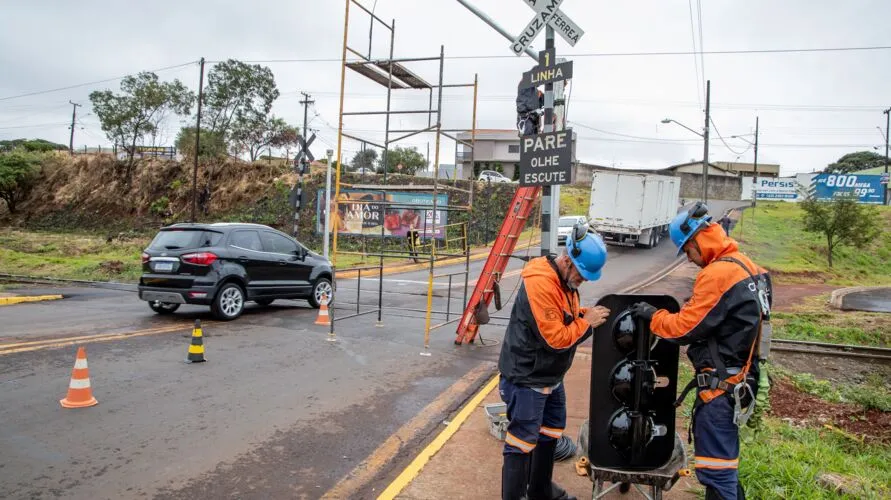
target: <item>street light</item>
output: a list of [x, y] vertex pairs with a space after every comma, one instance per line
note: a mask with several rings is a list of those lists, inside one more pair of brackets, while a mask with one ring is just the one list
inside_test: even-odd
[[730, 137], [742, 140], [750, 145], [754, 146], [754, 163], [753, 167], [752, 194], [752, 208], [756, 206], [757, 193], [756, 193], [758, 166], [758, 150], [759, 128], [759, 117], [756, 116], [756, 126], [754, 134], [755, 138], [754, 143], [743, 137], [753, 134], [749, 134], [735, 135]]
[[664, 124], [673, 123], [695, 134], [704, 140], [704, 148], [703, 171], [702, 175], [703, 177], [702, 186], [702, 199], [703, 203], [707, 203], [707, 190], [708, 168], [708, 135], [707, 128], [705, 133], [701, 133], [675, 120], [668, 118], [666, 118], [660, 121]]

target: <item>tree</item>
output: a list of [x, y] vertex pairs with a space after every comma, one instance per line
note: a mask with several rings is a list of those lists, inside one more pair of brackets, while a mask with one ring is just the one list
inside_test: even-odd
[[246, 64], [236, 60], [230, 59], [217, 65], [208, 73], [208, 83], [203, 96], [209, 130], [220, 133], [228, 142], [232, 130], [237, 126], [244, 129], [248, 122], [257, 121], [259, 116], [265, 118], [270, 112], [274, 101], [280, 94], [276, 86], [273, 74], [268, 67]]
[[805, 231], [821, 233], [826, 237], [828, 264], [831, 269], [833, 265], [833, 254], [839, 245], [850, 245], [860, 249], [865, 246], [879, 233], [879, 216], [875, 209], [866, 205], [858, 204], [855, 195], [845, 195], [828, 202], [820, 201], [810, 198], [801, 203], [801, 207], [805, 212], [803, 219]]
[[67, 151], [69, 146], [55, 143], [42, 139], [36, 139], [30, 140], [21, 138], [23, 139], [4, 140], [0, 142], [0, 152], [8, 152], [18, 148], [22, 148], [26, 151], [33, 152]]
[[[389, 173], [396, 173], [414, 176], [419, 170], [426, 169], [427, 163], [424, 157], [413, 147], [407, 148], [397, 147], [388, 151], [387, 156], [387, 167], [386, 171]], [[378, 171], [382, 173], [384, 169], [383, 157], [378, 162]]]
[[121, 83], [121, 94], [116, 94], [109, 90], [91, 92], [89, 97], [94, 111], [99, 118], [103, 130], [109, 139], [122, 148], [127, 153], [127, 166], [125, 178], [129, 186], [132, 174], [133, 160], [137, 144], [144, 141], [146, 137], [156, 134], [161, 120], [170, 112], [180, 115], [188, 115], [195, 100], [194, 93], [188, 89], [178, 80], [171, 82], [160, 82], [156, 74], [149, 72], [142, 72], [137, 75], [125, 77]]
[[293, 146], [297, 141], [298, 132], [296, 128], [288, 126], [283, 119], [272, 116], [265, 116], [257, 115], [252, 117], [240, 119], [234, 126], [231, 132], [232, 147], [239, 152], [247, 152], [252, 163], [258, 158], [262, 150], [267, 147], [276, 148], [287, 146]]
[[25, 199], [35, 183], [41, 158], [36, 154], [19, 149], [11, 152], [0, 154], [0, 199], [4, 200], [10, 213], [15, 213], [17, 204]]
[[354, 156], [348, 171], [354, 172], [360, 169], [366, 169], [370, 170], [374, 168], [374, 164], [378, 159], [377, 151], [373, 149], [365, 149], [367, 150], [357, 152]]
[[[202, 130], [200, 138], [200, 158], [218, 158], [224, 156], [227, 150], [225, 141], [220, 134], [209, 130]], [[195, 127], [185, 127], [180, 130], [175, 143], [178, 150], [188, 157], [194, 158], [195, 152]]]
[[877, 167], [883, 167], [885, 164], [885, 157], [872, 151], [859, 151], [861, 152], [850, 153], [843, 156], [837, 161], [827, 166], [824, 172], [831, 173], [844, 174]]

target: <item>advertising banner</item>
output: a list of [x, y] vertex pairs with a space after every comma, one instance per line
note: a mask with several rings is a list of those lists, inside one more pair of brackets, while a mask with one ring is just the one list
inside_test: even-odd
[[[330, 207], [332, 211], [336, 210], [331, 229], [342, 235], [353, 235], [382, 236], [381, 228], [383, 224], [383, 235], [387, 237], [406, 237], [410, 230], [418, 230], [423, 237], [445, 238], [443, 226], [447, 224], [447, 211], [437, 210], [435, 221], [436, 230], [433, 232], [434, 220], [433, 210], [421, 208], [417, 205], [433, 206], [433, 193], [389, 191], [375, 191], [342, 189], [336, 208], [332, 202]], [[324, 233], [326, 211], [322, 210], [328, 205], [324, 189], [319, 189], [317, 199], [317, 233]], [[438, 194], [437, 205], [448, 206], [448, 194]]]
[[753, 187], [757, 195], [757, 200], [771, 200], [800, 201], [803, 197], [796, 177], [782, 177], [778, 178], [768, 177], [758, 177], [755, 183], [752, 182], [752, 177], [744, 177], [742, 180], [742, 199], [747, 200], [752, 199], [752, 195]]
[[822, 201], [829, 201], [836, 197], [851, 193], [858, 198], [859, 203], [874, 204], [883, 204], [884, 188], [881, 175], [835, 174], [824, 173], [814, 177], [812, 186], [815, 198]]

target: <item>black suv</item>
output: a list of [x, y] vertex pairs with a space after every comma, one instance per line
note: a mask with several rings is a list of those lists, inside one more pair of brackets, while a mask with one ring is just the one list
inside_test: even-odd
[[327, 259], [309, 250], [290, 237], [269, 227], [257, 224], [233, 223], [215, 223], [211, 224], [177, 224], [162, 228], [142, 255], [143, 271], [138, 288], [140, 300], [148, 301], [151, 309], [160, 314], [173, 313], [182, 303], [209, 305], [215, 317], [222, 320], [232, 320], [241, 315], [246, 301], [253, 301], [263, 306], [271, 304], [275, 299], [306, 299], [314, 307], [318, 308], [326, 295], [333, 299], [331, 264]]

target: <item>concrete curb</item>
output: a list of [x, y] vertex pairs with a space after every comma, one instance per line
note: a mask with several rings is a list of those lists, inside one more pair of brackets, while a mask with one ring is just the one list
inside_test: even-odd
[[62, 299], [63, 295], [39, 295], [35, 296], [22, 296], [0, 297], [0, 306], [31, 302], [36, 302]]
[[838, 289], [832, 292], [828, 303], [833, 307], [840, 310], [860, 310], [853, 307], [845, 307], [844, 300], [847, 295], [854, 293], [868, 292], [870, 291], [890, 288], [887, 286], [861, 286], [859, 287], [850, 287]]

